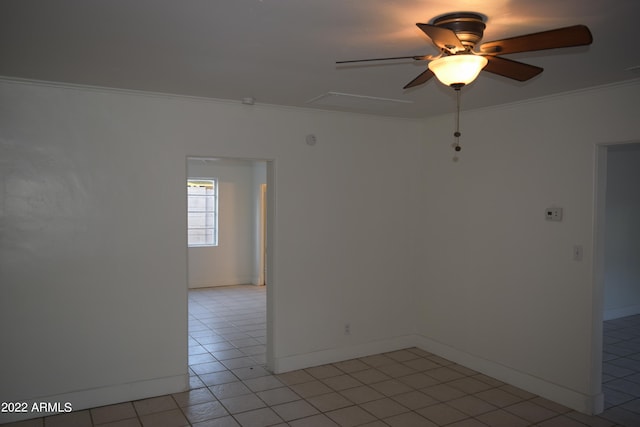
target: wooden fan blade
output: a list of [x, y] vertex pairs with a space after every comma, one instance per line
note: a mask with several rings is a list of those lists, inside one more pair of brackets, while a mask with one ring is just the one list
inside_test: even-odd
[[454, 31], [450, 29], [429, 24], [417, 23], [416, 25], [428, 36], [429, 36], [437, 47], [448, 51], [454, 54], [460, 51], [467, 50]]
[[587, 45], [591, 44], [593, 40], [590, 30], [585, 25], [576, 25], [572, 26], [510, 38], [485, 43], [480, 46], [480, 52], [488, 54], [506, 54], [551, 49]]
[[417, 55], [415, 56], [405, 56], [395, 57], [373, 58], [368, 59], [350, 60], [336, 61], [336, 64], [355, 63], [362, 62], [383, 61], [390, 60], [409, 59], [418, 60], [416, 61], [425, 60], [429, 60], [433, 59], [433, 55]]
[[406, 89], [414, 87], [422, 84], [426, 82], [431, 79], [434, 75], [432, 71], [428, 69], [427, 69], [419, 75], [406, 85], [402, 89]]
[[483, 69], [485, 71], [513, 79], [519, 81], [525, 81], [534, 77], [542, 72], [543, 68], [504, 58], [496, 56], [491, 56], [489, 55], [484, 57], [489, 61]]

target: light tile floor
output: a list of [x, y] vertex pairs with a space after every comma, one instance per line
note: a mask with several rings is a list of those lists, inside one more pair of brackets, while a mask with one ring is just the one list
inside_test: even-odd
[[272, 376], [265, 368], [266, 314], [265, 287], [233, 286], [189, 291], [189, 355], [191, 390], [185, 392], [31, 420], [11, 425], [24, 427], [31, 426], [169, 427], [180, 426], [215, 427], [239, 427], [281, 426], [302, 427], [347, 426], [448, 427], [500, 426], [509, 427], [530, 426], [553, 427], [591, 426], [595, 427], [640, 426], [640, 370], [640, 317], [605, 322], [604, 384], [607, 406], [605, 413], [597, 417], [587, 416], [419, 349], [411, 348]]
[[603, 338], [603, 391], [605, 395], [605, 411], [604, 415], [621, 423], [631, 426], [640, 426], [640, 315], [636, 315], [617, 319], [605, 321], [603, 327], [604, 331]]

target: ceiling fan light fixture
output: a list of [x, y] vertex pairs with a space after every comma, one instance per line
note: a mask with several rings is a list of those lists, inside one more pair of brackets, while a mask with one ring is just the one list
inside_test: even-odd
[[474, 81], [477, 77], [482, 69], [487, 65], [488, 61], [484, 56], [469, 54], [457, 54], [443, 57], [430, 62], [427, 67], [432, 71], [439, 81], [448, 86], [458, 86], [466, 85]]

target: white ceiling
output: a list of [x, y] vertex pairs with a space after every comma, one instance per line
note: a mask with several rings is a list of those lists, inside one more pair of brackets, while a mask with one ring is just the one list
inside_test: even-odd
[[[640, 0], [212, 0], [0, 0], [0, 76], [236, 100], [252, 96], [258, 103], [329, 109], [337, 102], [347, 110], [403, 117], [421, 117], [450, 112], [455, 108], [453, 91], [434, 80], [408, 91], [401, 88], [425, 69], [426, 63], [409, 60], [337, 66], [334, 61], [377, 57], [434, 54], [438, 52], [415, 22], [428, 22], [435, 16], [448, 12], [473, 11], [488, 16], [483, 42], [577, 24], [586, 24], [595, 38], [591, 46], [513, 55], [507, 57], [543, 67], [546, 71], [528, 82], [517, 82], [484, 72], [471, 86], [463, 89], [463, 109], [494, 105], [627, 80], [639, 77], [640, 55], [636, 44], [640, 38]], [[374, 103], [370, 97], [396, 100]], [[330, 91], [357, 96], [329, 96]]]

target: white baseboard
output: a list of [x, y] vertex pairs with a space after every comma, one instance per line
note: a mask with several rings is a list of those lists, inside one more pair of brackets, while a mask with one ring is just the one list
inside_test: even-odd
[[390, 339], [355, 345], [350, 347], [335, 348], [297, 355], [275, 358], [272, 369], [276, 373], [280, 373], [382, 353], [413, 347], [417, 347], [441, 357], [504, 382], [586, 414], [596, 414], [602, 412], [604, 408], [604, 395], [600, 393], [596, 395], [587, 395], [486, 359], [473, 355], [419, 335], [408, 335]]
[[21, 401], [26, 403], [27, 412], [21, 413], [0, 413], [0, 423], [5, 423], [58, 414], [62, 412], [45, 412], [31, 411], [34, 403], [38, 405], [42, 403], [58, 404], [64, 411], [65, 403], [69, 403], [72, 410], [76, 411], [113, 404], [186, 391], [189, 387], [189, 374], [181, 375], [109, 386], [70, 392], [57, 395], [40, 397]]
[[602, 393], [591, 396], [561, 386], [531, 375], [479, 357], [448, 346], [420, 335], [419, 342], [416, 346], [424, 350], [504, 382], [563, 405], [585, 414], [594, 414], [602, 412], [604, 408], [604, 397]]
[[415, 335], [407, 335], [389, 339], [331, 349], [322, 350], [309, 353], [283, 357], [274, 359], [272, 368], [275, 373], [281, 373], [331, 363], [397, 350], [403, 349], [415, 346], [417, 338]]
[[203, 283], [189, 283], [188, 286], [189, 289], [196, 289], [203, 288], [220, 287], [240, 285], [255, 284], [249, 279], [246, 280], [242, 279], [228, 279], [230, 280], [213, 282]]
[[[533, 376], [476, 356], [419, 335], [406, 335], [389, 339], [323, 350], [302, 354], [275, 358], [271, 367], [275, 374], [382, 353], [413, 347], [417, 347], [464, 366], [586, 414], [600, 413], [603, 409], [604, 399], [602, 393], [592, 396], [583, 394]], [[179, 392], [188, 390], [189, 384], [188, 374], [79, 391], [27, 400], [28, 407], [37, 402], [71, 402], [74, 411]], [[18, 414], [0, 414], [0, 423], [4, 423], [45, 416], [51, 413], [31, 413]]]
[[605, 309], [603, 315], [603, 320], [611, 320], [619, 318], [633, 315], [640, 314], [640, 305], [629, 306], [620, 308], [610, 309]]

